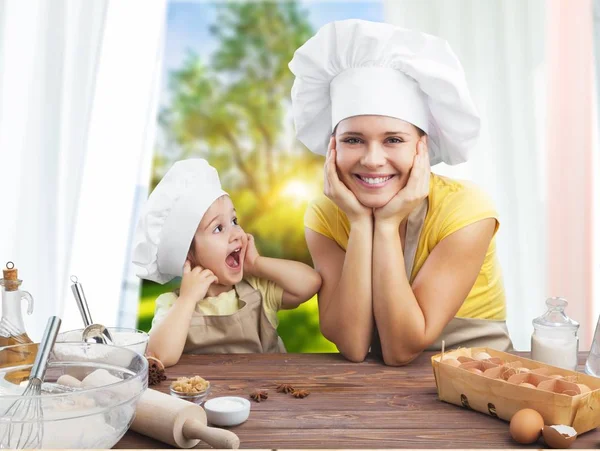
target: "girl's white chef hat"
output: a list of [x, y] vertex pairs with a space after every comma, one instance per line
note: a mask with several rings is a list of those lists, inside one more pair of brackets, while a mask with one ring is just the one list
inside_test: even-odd
[[324, 155], [332, 132], [337, 124], [344, 119], [359, 115], [383, 115], [401, 119], [418, 127], [427, 133], [431, 165], [439, 163], [456, 164], [467, 161], [469, 149], [475, 144], [479, 134], [480, 119], [470, 96], [462, 66], [446, 41], [431, 35], [382, 23], [352, 19], [328, 23], [296, 51], [289, 67], [295, 77], [291, 95], [297, 137], [311, 151]]
[[175, 163], [158, 184], [149, 197], [138, 221], [134, 243], [133, 262], [136, 266], [136, 273], [139, 277], [163, 284], [182, 274], [184, 265], [193, 237], [202, 218], [215, 200], [228, 193], [222, 190], [217, 171], [203, 159], [187, 159]]

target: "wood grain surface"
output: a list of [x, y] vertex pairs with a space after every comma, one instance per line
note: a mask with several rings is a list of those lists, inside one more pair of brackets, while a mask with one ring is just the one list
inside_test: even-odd
[[[438, 400], [430, 358], [434, 353], [425, 353], [405, 367], [388, 367], [372, 357], [359, 364], [348, 362], [338, 354], [250, 354], [228, 355], [184, 355], [176, 366], [167, 369], [168, 380], [153, 388], [168, 393], [170, 383], [178, 377], [199, 375], [211, 382], [212, 389], [208, 398], [229, 395], [247, 397], [254, 389], [267, 389], [270, 397], [261, 403], [252, 402], [251, 416], [244, 424], [231, 428], [240, 438], [242, 448], [266, 449], [381, 448], [528, 448], [514, 442], [509, 435], [508, 423], [483, 414], [445, 403]], [[115, 449], [168, 448], [168, 445], [130, 431], [116, 444]], [[600, 448], [600, 428], [579, 436], [572, 448]], [[288, 383], [296, 388], [310, 390], [310, 395], [302, 400], [275, 391], [279, 383]], [[545, 448], [542, 438], [529, 448]], [[581, 372], [587, 354], [580, 353]], [[209, 448], [202, 441], [197, 447]], [[529, 353], [517, 353], [527, 358]]]

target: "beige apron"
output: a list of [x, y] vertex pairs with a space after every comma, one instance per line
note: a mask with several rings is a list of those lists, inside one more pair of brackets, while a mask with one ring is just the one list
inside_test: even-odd
[[[513, 349], [512, 344], [505, 321], [454, 317], [446, 326], [436, 341], [425, 350], [430, 351], [440, 351], [444, 339], [446, 349], [461, 347], [488, 347], [505, 352]], [[408, 216], [404, 255], [406, 272], [409, 282], [411, 276], [420, 235], [424, 224], [428, 208], [428, 200], [426, 199]], [[377, 330], [375, 327], [372, 344], [372, 352], [381, 356], [381, 346]]]
[[270, 324], [263, 307], [262, 294], [244, 280], [234, 286], [239, 298], [239, 310], [230, 315], [205, 316], [197, 312], [193, 313], [183, 353], [194, 354], [224, 354], [247, 353], [286, 353], [285, 347], [275, 328]]

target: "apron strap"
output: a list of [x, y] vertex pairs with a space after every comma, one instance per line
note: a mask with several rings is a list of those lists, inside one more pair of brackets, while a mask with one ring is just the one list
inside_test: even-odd
[[235, 289], [237, 294], [240, 299], [242, 299], [256, 291], [245, 279], [242, 279], [241, 281], [236, 284], [235, 285]]
[[428, 199], [426, 198], [408, 215], [406, 231], [405, 237], [404, 258], [406, 273], [408, 281], [410, 282], [420, 236], [428, 210]]

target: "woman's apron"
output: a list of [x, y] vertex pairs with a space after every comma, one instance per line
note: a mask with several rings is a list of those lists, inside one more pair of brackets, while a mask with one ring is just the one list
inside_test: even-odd
[[[461, 347], [488, 347], [505, 352], [513, 350], [505, 320], [492, 320], [472, 318], [464, 318], [454, 317], [445, 327], [436, 341], [425, 350], [430, 351], [437, 351], [441, 350], [443, 339], [446, 349]], [[411, 276], [420, 236], [428, 209], [428, 202], [426, 198], [409, 216], [407, 220], [404, 255], [406, 274], [409, 281]], [[376, 354], [381, 355], [381, 346], [378, 333], [375, 326], [371, 349]]]
[[284, 345], [276, 330], [269, 321], [264, 310], [261, 293], [244, 280], [234, 286], [239, 299], [239, 310], [230, 315], [206, 316], [194, 311], [191, 321], [183, 353], [200, 354], [268, 353], [286, 353]]

